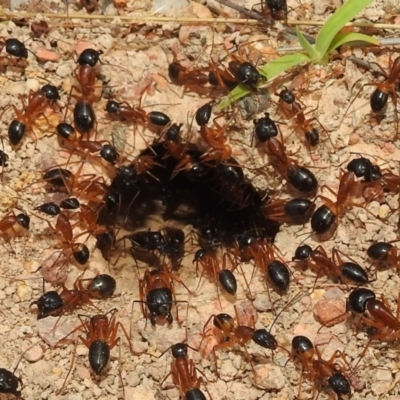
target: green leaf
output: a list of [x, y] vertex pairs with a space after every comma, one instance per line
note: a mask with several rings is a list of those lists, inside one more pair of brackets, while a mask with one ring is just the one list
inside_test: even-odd
[[348, 1], [335, 11], [335, 12], [322, 27], [317, 37], [315, 47], [318, 59], [322, 59], [327, 52], [333, 39], [343, 26], [355, 17], [360, 12], [373, 2], [373, 0], [348, 0]]
[[283, 72], [284, 72], [291, 68], [304, 62], [312, 62], [311, 58], [306, 54], [302, 53], [292, 53], [294, 54], [289, 54], [273, 60], [266, 65], [260, 69], [260, 73], [267, 77], [267, 79], [271, 79]]
[[241, 98], [245, 97], [245, 96], [251, 92], [251, 91], [246, 85], [240, 84], [235, 88], [223, 99], [218, 103], [216, 107], [218, 110], [222, 110]]
[[306, 39], [303, 34], [298, 27], [297, 25], [296, 27], [296, 34], [298, 39], [301, 46], [305, 51], [309, 57], [310, 58], [314, 60], [317, 54], [316, 53], [314, 46], [311, 45]]
[[354, 41], [361, 41], [374, 45], [380, 45], [380, 42], [376, 39], [368, 35], [352, 32], [348, 32], [346, 33], [338, 33], [333, 39], [327, 51], [330, 52], [335, 49], [347, 43]]

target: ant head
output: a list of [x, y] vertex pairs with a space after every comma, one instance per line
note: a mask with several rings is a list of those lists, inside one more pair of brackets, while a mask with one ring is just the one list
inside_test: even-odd
[[178, 344], [173, 345], [171, 349], [172, 349], [172, 354], [174, 358], [179, 358], [181, 357], [186, 358], [187, 356], [187, 351], [188, 347], [186, 344], [182, 343], [178, 343]]
[[350, 311], [359, 314], [363, 314], [366, 310], [366, 306], [368, 301], [376, 298], [375, 294], [372, 290], [365, 288], [357, 288], [351, 292], [346, 302], [346, 312]]
[[28, 51], [24, 43], [15, 38], [9, 38], [5, 40], [5, 48], [7, 53], [15, 57], [27, 59], [28, 57]]
[[263, 347], [268, 349], [275, 350], [278, 346], [277, 340], [275, 338], [270, 332], [265, 329], [259, 329], [255, 330], [252, 338], [254, 342]]
[[59, 91], [57, 87], [51, 84], [45, 84], [40, 90], [44, 92], [48, 100], [53, 101], [60, 100], [60, 96]]
[[311, 246], [307, 245], [301, 245], [296, 249], [294, 257], [293, 256], [292, 261], [300, 260], [304, 260], [308, 259], [312, 251], [312, 250]]
[[92, 67], [93, 67], [98, 63], [100, 59], [100, 55], [102, 55], [104, 51], [100, 50], [97, 50], [89, 48], [85, 49], [82, 53], [81, 52], [77, 60], [78, 65], [88, 65]]
[[233, 318], [228, 314], [224, 313], [220, 313], [220, 314], [214, 316], [213, 321], [214, 326], [223, 331], [228, 332], [232, 331], [234, 328], [235, 322]]
[[346, 395], [350, 396], [351, 394], [351, 387], [348, 379], [340, 372], [336, 372], [328, 378], [328, 383], [330, 388], [337, 394], [339, 399], [342, 399], [342, 395]]
[[24, 228], [28, 230], [29, 230], [30, 222], [30, 217], [27, 215], [23, 213], [21, 213], [16, 216], [17, 219], [19, 224]]

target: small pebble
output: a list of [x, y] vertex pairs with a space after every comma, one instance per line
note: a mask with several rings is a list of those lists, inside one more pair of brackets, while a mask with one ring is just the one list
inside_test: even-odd
[[44, 353], [43, 349], [40, 345], [36, 345], [30, 349], [24, 354], [24, 358], [29, 362], [33, 363], [38, 361], [43, 357]]
[[17, 288], [17, 295], [21, 302], [22, 301], [27, 301], [31, 300], [32, 296], [32, 288], [24, 283], [20, 283]]
[[66, 77], [71, 73], [71, 69], [69, 65], [64, 63], [63, 63], [57, 67], [56, 74], [61, 77], [65, 78]]
[[29, 93], [30, 90], [35, 91], [39, 90], [40, 86], [39, 81], [36, 79], [27, 79], [26, 84], [26, 89]]
[[267, 390], [280, 390], [284, 387], [285, 383], [285, 378], [283, 375], [280, 367], [276, 365], [270, 364], [264, 364], [262, 365], [258, 365], [254, 367], [255, 371], [254, 380], [255, 384]]
[[58, 54], [52, 51], [45, 49], [41, 49], [37, 51], [36, 55], [39, 60], [43, 62], [57, 62], [60, 60], [61, 56]]
[[313, 311], [315, 320], [325, 326], [329, 327], [334, 325], [342, 321], [346, 318], [345, 312], [346, 310], [346, 304], [344, 300], [338, 299], [322, 299], [315, 304]]
[[389, 209], [390, 210], [387, 204], [384, 204], [380, 206], [379, 211], [379, 218], [383, 219], [387, 217], [389, 213]]

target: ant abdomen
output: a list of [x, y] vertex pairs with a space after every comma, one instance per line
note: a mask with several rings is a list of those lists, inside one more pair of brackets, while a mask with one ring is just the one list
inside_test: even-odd
[[258, 329], [254, 331], [252, 339], [254, 342], [262, 347], [269, 349], [274, 350], [278, 347], [278, 345], [277, 341], [273, 335], [265, 329]]
[[114, 294], [116, 287], [116, 282], [114, 278], [109, 275], [105, 274], [100, 274], [93, 278], [88, 287], [88, 290], [92, 291], [92, 296], [96, 297], [103, 299], [110, 297]]
[[17, 387], [22, 386], [22, 380], [16, 376], [11, 372], [4, 368], [0, 368], [0, 393], [9, 394], [11, 394], [19, 398], [21, 397], [21, 391], [17, 389], [19, 388]]
[[106, 366], [109, 360], [110, 356], [110, 349], [109, 345], [105, 342], [101, 340], [96, 340], [89, 346], [89, 362], [92, 369], [97, 375], [100, 375]]
[[206, 398], [204, 394], [200, 389], [196, 388], [192, 388], [185, 393], [185, 400], [206, 400]]
[[282, 294], [286, 292], [289, 286], [290, 280], [290, 272], [285, 264], [278, 260], [274, 260], [268, 264], [266, 268], [266, 272], [268, 281], [274, 286], [278, 293]]
[[230, 295], [235, 295], [237, 290], [237, 283], [236, 278], [233, 273], [229, 270], [225, 269], [225, 270], [220, 271], [218, 278], [221, 285], [227, 293], [232, 294]]
[[360, 284], [365, 284], [369, 282], [369, 278], [366, 272], [362, 267], [355, 263], [351, 262], [344, 262], [341, 267], [341, 271], [344, 277], [353, 282]]

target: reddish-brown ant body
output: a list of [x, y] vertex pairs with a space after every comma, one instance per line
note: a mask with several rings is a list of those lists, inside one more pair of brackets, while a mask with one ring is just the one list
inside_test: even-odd
[[[351, 201], [350, 196], [356, 184], [356, 175], [351, 171], [346, 171], [341, 177], [335, 202], [327, 198], [319, 196], [324, 200], [324, 205], [320, 206], [314, 213], [311, 218], [311, 227], [314, 233], [318, 235], [322, 235], [327, 233], [337, 225], [339, 219], [343, 214], [347, 206], [352, 205], [360, 208], [360, 205]], [[332, 190], [327, 187], [330, 191]]]
[[333, 276], [342, 280], [347, 280], [359, 285], [366, 284], [370, 281], [366, 272], [361, 266], [353, 262], [343, 262], [341, 258], [339, 250], [335, 249], [332, 249], [332, 256], [330, 259], [322, 246], [318, 246], [313, 250], [309, 245], [301, 245], [296, 250], [295, 255], [292, 260], [295, 261], [299, 260], [306, 262], [310, 269], [312, 269], [317, 272], [316, 280], [323, 274], [330, 276]]
[[311, 124], [314, 121], [319, 122], [318, 123], [323, 129], [326, 132], [321, 123], [314, 117], [306, 119], [304, 112], [304, 108], [296, 99], [293, 93], [285, 87], [279, 94], [279, 108], [286, 118], [290, 119], [294, 118], [295, 120], [297, 130], [304, 134], [307, 143], [310, 147], [314, 147], [318, 145], [320, 140], [319, 133]]
[[[102, 274], [90, 279], [80, 279], [75, 282], [73, 289], [68, 289], [63, 285], [61, 285], [61, 292], [51, 291], [44, 293], [38, 300], [31, 303], [30, 306], [37, 305], [38, 309], [38, 320], [49, 316], [60, 316], [71, 312], [77, 308], [86, 304], [91, 304], [91, 300], [96, 299], [105, 299], [112, 296], [116, 287], [116, 283], [113, 277], [106, 274]], [[89, 280], [89, 283], [84, 287], [82, 283]]]
[[45, 115], [45, 111], [55, 102], [60, 98], [58, 90], [55, 86], [47, 84], [37, 91], [36, 92], [30, 91], [27, 100], [22, 96], [19, 97], [22, 104], [22, 109], [18, 110], [15, 106], [11, 106], [16, 114], [16, 118], [11, 122], [8, 128], [8, 136], [10, 143], [13, 147], [17, 147], [23, 138], [28, 129], [29, 129], [36, 138], [36, 136], [33, 130], [36, 126], [39, 128], [36, 122], [39, 117]]
[[308, 221], [315, 210], [315, 203], [307, 199], [300, 198], [296, 198], [289, 200], [284, 200], [280, 199], [276, 200], [269, 197], [262, 207], [263, 214], [268, 218], [282, 223], [293, 224], [304, 224]]
[[[189, 291], [182, 281], [170, 274], [166, 265], [164, 263], [161, 268], [155, 269], [151, 271], [147, 269], [143, 278], [139, 281], [140, 301], [133, 301], [141, 303], [142, 312], [147, 321], [149, 318], [151, 323], [155, 327], [158, 318], [165, 319], [170, 325], [174, 321], [171, 312], [173, 302], [174, 304], [187, 301], [177, 301], [173, 282], [174, 280], [180, 283]], [[176, 317], [179, 325], [178, 309], [176, 306]]]
[[[311, 381], [320, 384], [327, 383], [330, 389], [337, 394], [338, 399], [342, 399], [342, 396], [346, 395], [351, 396], [351, 387], [350, 382], [345, 373], [345, 368], [336, 362], [334, 361], [340, 357], [346, 364], [348, 367], [348, 364], [343, 355], [340, 351], [336, 351], [329, 360], [323, 360], [317, 346], [314, 347], [312, 343], [307, 337], [301, 336], [295, 336], [292, 341], [292, 358], [300, 361], [303, 369], [299, 386], [298, 398], [301, 399], [301, 388], [302, 378], [305, 377]], [[318, 386], [314, 385], [312, 396], [313, 399]]]
[[315, 192], [318, 187], [318, 181], [312, 172], [306, 168], [301, 166], [294, 160], [288, 157], [284, 145], [277, 138], [268, 136], [268, 138], [264, 141], [265, 143], [264, 147], [266, 152], [277, 160], [277, 163], [274, 163], [276, 169], [294, 188], [300, 192], [307, 194], [315, 193]]
[[214, 119], [215, 128], [211, 128], [206, 125], [201, 125], [200, 130], [200, 134], [203, 139], [206, 143], [211, 149], [202, 155], [201, 159], [205, 162], [216, 160], [217, 161], [225, 161], [229, 159], [232, 154], [232, 150], [231, 146], [227, 144], [227, 138], [225, 134], [226, 126], [221, 127]]
[[[97, 375], [101, 375], [109, 362], [111, 350], [120, 342], [120, 337], [117, 337], [118, 331], [121, 328], [125, 336], [128, 341], [130, 352], [135, 355], [140, 355], [143, 353], [137, 353], [133, 351], [130, 338], [125, 328], [122, 323], [116, 321], [115, 313], [119, 310], [113, 309], [108, 312], [109, 313], [96, 315], [92, 317], [88, 317], [83, 315], [78, 315], [82, 323], [77, 329], [70, 333], [71, 334], [78, 329], [84, 329], [87, 337], [79, 336], [80, 341], [89, 349], [89, 363], [93, 371]], [[73, 366], [74, 358], [73, 358], [70, 369], [64, 381], [63, 385], [56, 394], [61, 394]], [[86, 318], [86, 320], [82, 322], [82, 318]]]
[[176, 56], [174, 56], [173, 62], [169, 64], [168, 69], [168, 75], [172, 82], [176, 85], [184, 87], [184, 93], [190, 91], [201, 94], [205, 94], [209, 92], [207, 85], [209, 82], [209, 78], [208, 74], [209, 70], [204, 68], [189, 68], [185, 67], [177, 61]]
[[397, 109], [397, 103], [398, 95], [396, 89], [397, 89], [398, 79], [400, 75], [400, 56], [396, 57], [391, 66], [389, 73], [385, 72], [377, 63], [382, 75], [387, 79], [383, 82], [373, 83], [369, 83], [362, 86], [355, 97], [350, 103], [346, 110], [345, 115], [361, 91], [365, 86], [375, 86], [376, 88], [372, 94], [370, 98], [370, 105], [372, 112], [376, 113], [380, 113], [384, 110], [390, 95], [392, 96], [394, 107], [396, 123], [397, 128], [396, 131], [396, 136], [398, 133], [399, 121]]
[[200, 389], [200, 385], [204, 382], [202, 378], [197, 377], [196, 368], [192, 359], [188, 359], [188, 348], [189, 346], [183, 343], [174, 344], [171, 349], [174, 360], [171, 364], [171, 372], [165, 377], [163, 381], [167, 379], [169, 375], [172, 375], [173, 381], [180, 391], [182, 399], [191, 400], [206, 400], [206, 397]]
[[[212, 315], [205, 324], [203, 330], [203, 340], [206, 335], [206, 327], [212, 319], [214, 327], [218, 329], [222, 335], [221, 342], [213, 346], [212, 350], [216, 372], [214, 373], [219, 377], [217, 362], [216, 350], [226, 348], [232, 348], [237, 344], [244, 348], [246, 355], [246, 357], [251, 364], [254, 373], [254, 367], [246, 345], [252, 340], [257, 344], [264, 348], [269, 349], [273, 352], [279, 348], [289, 353], [286, 349], [280, 346], [274, 336], [270, 332], [265, 329], [255, 329], [255, 322], [253, 314], [251, 317], [251, 325], [244, 325], [240, 324], [239, 316], [236, 306], [234, 306], [235, 314], [236, 319], [232, 318], [229, 314], [223, 313], [216, 315]], [[270, 328], [271, 329], [276, 320], [276, 318]]]

